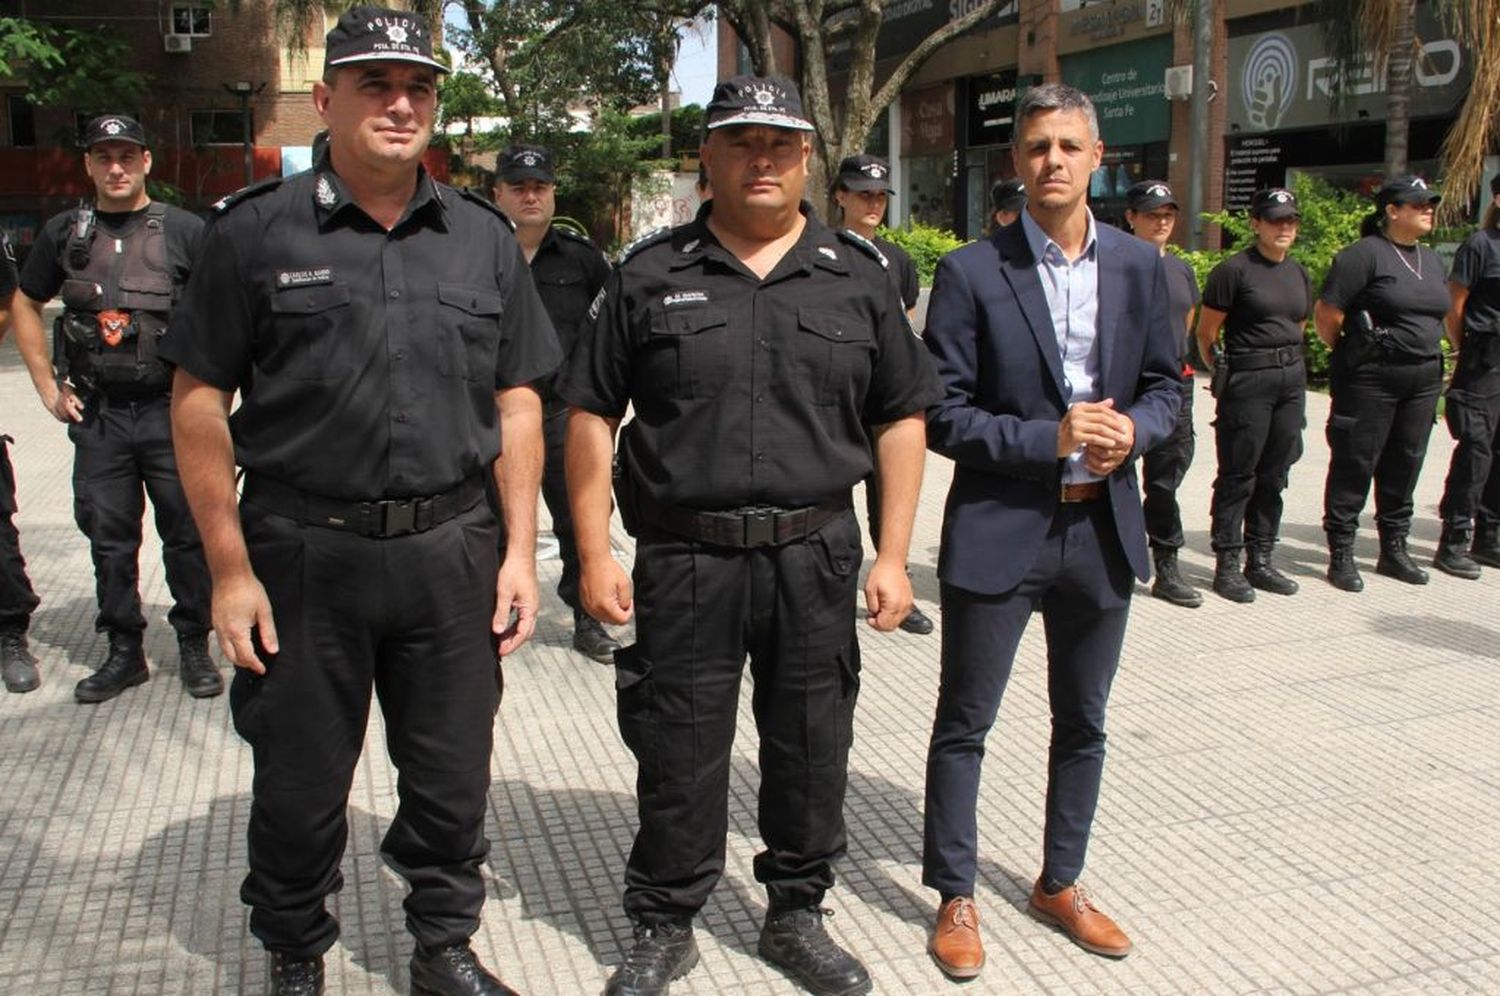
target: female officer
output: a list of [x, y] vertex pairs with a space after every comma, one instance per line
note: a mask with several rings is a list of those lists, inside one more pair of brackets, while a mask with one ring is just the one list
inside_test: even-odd
[[1439, 196], [1419, 177], [1401, 176], [1387, 181], [1377, 193], [1377, 209], [1362, 226], [1362, 238], [1335, 256], [1314, 311], [1318, 335], [1333, 351], [1330, 369], [1331, 408], [1327, 429], [1330, 457], [1324, 504], [1324, 527], [1330, 549], [1329, 582], [1345, 591], [1361, 591], [1364, 584], [1351, 554], [1358, 521], [1373, 479], [1380, 550], [1375, 572], [1412, 584], [1425, 584], [1429, 576], [1410, 557], [1406, 544], [1413, 512], [1413, 495], [1433, 425], [1442, 376], [1441, 341], [1449, 301], [1441, 258], [1417, 241], [1431, 231]]
[[[1449, 278], [1450, 307], [1446, 330], [1459, 359], [1447, 396], [1445, 417], [1456, 444], [1440, 508], [1444, 531], [1433, 564], [1448, 574], [1469, 579], [1478, 578], [1481, 564], [1500, 568], [1500, 177], [1491, 180], [1492, 200], [1481, 227], [1458, 249]], [[1472, 527], [1472, 545], [1465, 551]]]
[[[1272, 551], [1278, 535], [1289, 468], [1302, 454], [1306, 378], [1303, 356], [1304, 327], [1311, 311], [1312, 293], [1307, 272], [1287, 255], [1297, 236], [1300, 215], [1294, 195], [1283, 188], [1260, 189], [1252, 199], [1249, 219], [1256, 243], [1217, 266], [1207, 278], [1197, 331], [1200, 353], [1210, 358], [1221, 329], [1224, 342], [1216, 361], [1227, 366], [1213, 381], [1218, 384], [1215, 429], [1218, 464], [1211, 505], [1211, 543], [1217, 557], [1213, 590], [1230, 601], [1253, 602], [1256, 588], [1285, 596], [1296, 592], [1299, 585], [1273, 567]], [[1248, 549], [1248, 561], [1241, 575], [1241, 549]]]

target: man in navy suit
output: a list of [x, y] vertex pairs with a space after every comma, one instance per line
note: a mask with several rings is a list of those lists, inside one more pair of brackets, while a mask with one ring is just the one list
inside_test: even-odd
[[1095, 220], [1085, 202], [1089, 179], [1104, 154], [1093, 105], [1083, 93], [1065, 84], [1047, 84], [1027, 90], [1016, 107], [1015, 167], [1030, 197], [1021, 220], [945, 257], [937, 271], [924, 335], [946, 394], [929, 412], [928, 446], [956, 462], [945, 511], [939, 566], [943, 631], [941, 684], [927, 767], [923, 882], [938, 891], [942, 901], [929, 950], [944, 972], [959, 979], [977, 975], [984, 962], [974, 898], [977, 857], [976, 805], [985, 738], [996, 716], [1021, 636], [1032, 612], [1040, 610], [1046, 634], [1052, 723], [1043, 866], [1028, 903], [1032, 916], [1063, 929], [1080, 947], [1116, 958], [1129, 953], [1130, 941], [1113, 920], [1095, 908], [1078, 884], [1103, 771], [1105, 709], [1125, 630], [1134, 578], [1148, 579], [1150, 562], [1134, 461], [1170, 434], [1180, 402], [1180, 369], [1164, 271], [1154, 247]]

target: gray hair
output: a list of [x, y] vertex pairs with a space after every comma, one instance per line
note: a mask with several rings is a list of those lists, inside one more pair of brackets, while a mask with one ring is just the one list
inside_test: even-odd
[[1084, 92], [1066, 83], [1054, 82], [1041, 84], [1025, 90], [1015, 106], [1014, 117], [1018, 124], [1035, 114], [1051, 111], [1075, 111], [1084, 114], [1088, 122], [1091, 139], [1097, 141], [1100, 136], [1097, 116], [1093, 103]]

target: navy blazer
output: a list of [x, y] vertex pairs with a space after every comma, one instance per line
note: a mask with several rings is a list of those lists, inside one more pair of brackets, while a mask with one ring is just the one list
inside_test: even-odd
[[[1000, 594], [1017, 586], [1030, 568], [1059, 505], [1062, 462], [1057, 456], [1057, 429], [1066, 409], [1061, 359], [1041, 278], [1020, 222], [944, 256], [937, 268], [923, 335], [944, 388], [944, 398], [928, 411], [928, 446], [956, 463], [944, 515], [938, 572], [943, 581], [980, 594]], [[1095, 220], [1098, 267], [1098, 348], [1100, 352], [1101, 394], [1135, 422], [1134, 450], [1107, 481], [1115, 531], [1128, 562], [1140, 580], [1149, 578], [1150, 566], [1135, 458], [1170, 436], [1181, 404], [1180, 323], [1170, 320], [1164, 267], [1153, 245]]]

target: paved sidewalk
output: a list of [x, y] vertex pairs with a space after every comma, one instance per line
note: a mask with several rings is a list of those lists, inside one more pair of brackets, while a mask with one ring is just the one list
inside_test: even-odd
[[[1087, 880], [1136, 940], [1136, 952], [1120, 963], [1089, 956], [1022, 913], [1039, 862], [1047, 719], [1040, 627], [1029, 633], [989, 749], [981, 807], [981, 907], [990, 963], [965, 993], [1500, 993], [1500, 610], [1500, 571], [1470, 583], [1437, 575], [1425, 590], [1373, 576], [1373, 532], [1358, 545], [1368, 590], [1349, 596], [1326, 585], [1320, 528], [1326, 398], [1311, 399], [1306, 456], [1293, 471], [1281, 559], [1304, 591], [1239, 607], [1212, 596], [1195, 612], [1139, 597], [1113, 699], [1111, 750]], [[238, 900], [251, 775], [248, 753], [230, 729], [226, 700], [193, 701], [181, 693], [155, 537], [142, 563], [154, 680], [102, 706], [76, 706], [71, 687], [101, 655], [86, 544], [71, 522], [70, 451], [62, 429], [36, 403], [13, 347], [0, 348], [0, 427], [15, 436], [23, 545], [43, 602], [31, 634], [45, 674], [38, 692], [0, 697], [0, 993], [189, 994], [262, 992], [265, 967]], [[506, 663], [507, 690], [497, 723], [490, 816], [489, 901], [476, 949], [523, 993], [597, 993], [630, 936], [618, 903], [623, 862], [632, 836], [634, 766], [615, 729], [612, 672], [569, 651], [568, 615], [550, 594], [558, 564], [541, 565], [548, 596], [537, 639]], [[851, 850], [828, 902], [837, 912], [830, 929], [867, 959], [881, 993], [955, 993], [923, 953], [935, 897], [919, 886], [923, 763], [936, 686], [939, 638], [869, 633], [848, 804]], [[330, 993], [405, 994], [408, 947], [400, 910], [403, 883], [380, 865], [377, 844], [395, 809], [394, 779], [376, 716], [354, 786], [344, 889], [335, 904], [346, 934], [329, 955]], [[701, 919], [702, 962], [674, 993], [794, 993], [794, 987], [754, 954], [765, 898], [754, 881], [756, 753], [746, 696], [735, 757], [727, 874]], [[1185, 486], [1191, 580], [1208, 583], [1207, 500], [1212, 471], [1211, 402], [1199, 395], [1200, 457]], [[948, 466], [930, 462], [912, 556], [919, 598], [935, 617], [935, 556]], [[1439, 427], [1420, 489], [1415, 553], [1429, 559], [1437, 533], [1435, 511], [1451, 443]]]

